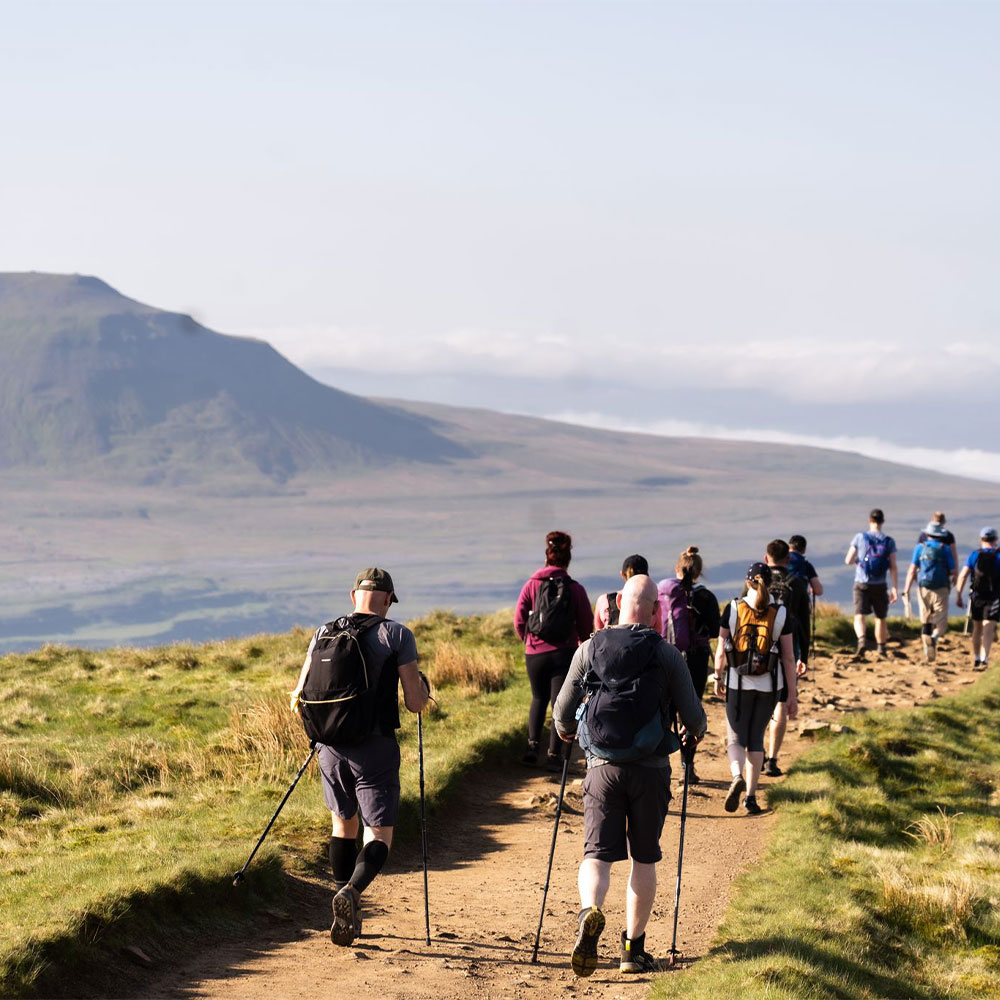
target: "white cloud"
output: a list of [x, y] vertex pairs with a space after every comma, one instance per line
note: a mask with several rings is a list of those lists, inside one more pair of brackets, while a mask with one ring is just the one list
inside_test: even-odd
[[933, 471], [1000, 483], [1000, 453], [968, 448], [946, 450], [898, 445], [875, 437], [802, 435], [771, 430], [737, 429], [700, 422], [668, 420], [637, 424], [616, 417], [594, 412], [565, 411], [548, 415], [550, 419], [587, 426], [672, 437], [700, 437], [816, 447], [851, 453]]

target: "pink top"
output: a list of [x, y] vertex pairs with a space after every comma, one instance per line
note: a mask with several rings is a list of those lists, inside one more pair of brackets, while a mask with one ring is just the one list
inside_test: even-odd
[[527, 632], [527, 620], [536, 600], [541, 580], [554, 576], [569, 576], [568, 572], [561, 567], [547, 566], [535, 572], [523, 586], [515, 609], [514, 626], [518, 635], [525, 643], [525, 652], [529, 654], [548, 652], [562, 648], [573, 648], [591, 636], [592, 617], [589, 598], [584, 587], [576, 581], [571, 581], [571, 592], [575, 606], [577, 634], [558, 646], [553, 645]]

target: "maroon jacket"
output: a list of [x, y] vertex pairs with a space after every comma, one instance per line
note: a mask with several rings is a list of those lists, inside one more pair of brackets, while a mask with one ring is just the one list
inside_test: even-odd
[[584, 587], [576, 581], [571, 581], [571, 591], [575, 607], [578, 637], [571, 637], [564, 643], [559, 646], [552, 645], [527, 632], [527, 619], [536, 601], [541, 579], [554, 576], [569, 576], [568, 572], [561, 567], [547, 566], [535, 572], [522, 588], [515, 610], [514, 625], [517, 634], [525, 643], [525, 652], [529, 654], [550, 652], [558, 648], [574, 648], [581, 642], [587, 639], [592, 634], [593, 617], [589, 599]]

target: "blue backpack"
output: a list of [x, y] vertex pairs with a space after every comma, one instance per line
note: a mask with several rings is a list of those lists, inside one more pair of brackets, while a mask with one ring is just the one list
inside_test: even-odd
[[661, 709], [662, 675], [657, 656], [657, 645], [664, 640], [655, 632], [625, 628], [609, 628], [597, 632], [590, 640], [590, 665], [580, 684], [584, 692], [584, 699], [577, 714], [579, 743], [586, 753], [616, 764], [631, 762], [654, 754], [668, 735], [667, 719]]
[[919, 567], [917, 577], [918, 584], [927, 589], [940, 589], [947, 586], [949, 579], [945, 548], [942, 544], [929, 541], [922, 544], [919, 560]]
[[861, 561], [861, 567], [866, 579], [869, 583], [874, 578], [879, 580], [884, 579], [890, 567], [889, 537], [885, 535], [877, 537], [870, 533], [866, 532], [862, 535], [865, 540], [865, 552]]

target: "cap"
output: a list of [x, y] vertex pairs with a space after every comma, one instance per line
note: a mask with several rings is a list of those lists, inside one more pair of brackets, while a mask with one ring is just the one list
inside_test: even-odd
[[942, 522], [935, 520], [928, 523], [924, 530], [926, 535], [933, 538], [944, 539], [947, 535], [947, 530]]
[[749, 567], [745, 578], [749, 580], [758, 575], [763, 577], [765, 584], [769, 585], [772, 581], [773, 576], [771, 568], [762, 562], [753, 562]]
[[996, 541], [998, 537], [997, 529], [993, 527], [987, 526], [982, 529], [980, 533], [980, 538], [989, 541]]
[[368, 567], [357, 575], [353, 589], [391, 593], [392, 595], [390, 603], [397, 603], [398, 599], [395, 594], [395, 588], [390, 574], [383, 569], [375, 567]]

